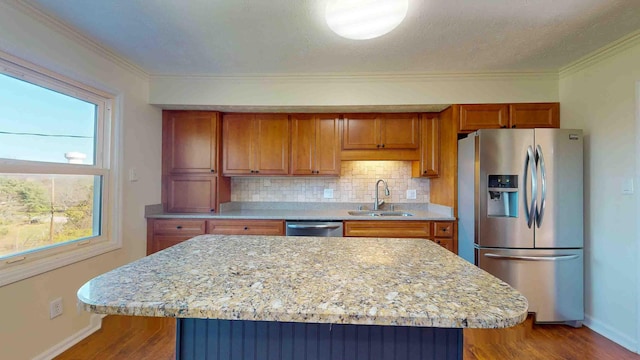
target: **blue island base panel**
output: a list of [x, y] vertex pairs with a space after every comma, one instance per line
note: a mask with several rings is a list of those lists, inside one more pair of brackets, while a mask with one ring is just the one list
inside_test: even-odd
[[327, 324], [231, 320], [200, 319], [177, 319], [176, 360], [299, 360], [385, 360], [389, 359], [398, 360], [435, 360], [462, 359], [463, 347], [463, 329], [396, 326]]

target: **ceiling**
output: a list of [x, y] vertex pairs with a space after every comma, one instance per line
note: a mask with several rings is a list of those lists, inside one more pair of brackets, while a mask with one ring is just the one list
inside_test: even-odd
[[404, 22], [392, 32], [379, 38], [361, 41], [344, 39], [331, 32], [323, 18], [326, 0], [120, 0], [98, 1], [74, 0], [22, 0], [62, 21], [142, 68], [150, 74], [201, 75], [419, 73], [500, 72], [556, 71], [576, 60], [640, 28], [640, 0], [409, 0], [409, 12]]

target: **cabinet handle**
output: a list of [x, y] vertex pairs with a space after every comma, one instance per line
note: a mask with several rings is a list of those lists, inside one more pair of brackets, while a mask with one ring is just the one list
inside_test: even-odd
[[384, 148], [385, 146], [386, 145], [382, 144], [381, 147]]
[[516, 128], [516, 125], [515, 124], [510, 127], [512, 128]]
[[423, 174], [427, 174], [427, 170], [424, 170]]
[[259, 173], [259, 170], [256, 170], [255, 173]]
[[210, 173], [214, 173], [217, 172], [213, 169], [209, 170], [212, 172]]
[[381, 145], [379, 144], [375, 145], [378, 147], [376, 148], [380, 148]]
[[245, 225], [244, 230], [248, 230], [248, 227], [246, 226]]
[[211, 208], [210, 211], [211, 212], [215, 212], [215, 208]]
[[176, 229], [182, 229], [182, 227], [183, 226], [180, 225], [176, 226]]
[[507, 126], [506, 125], [502, 125], [501, 128], [507, 128]]

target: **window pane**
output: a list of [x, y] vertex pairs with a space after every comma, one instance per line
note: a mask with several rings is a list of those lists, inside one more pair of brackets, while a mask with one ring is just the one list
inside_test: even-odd
[[101, 176], [85, 175], [0, 174], [0, 258], [58, 244], [100, 235], [100, 207]]
[[33, 84], [0, 74], [0, 158], [61, 163], [73, 162], [93, 165], [95, 161], [95, 137], [97, 105], [44, 88]]

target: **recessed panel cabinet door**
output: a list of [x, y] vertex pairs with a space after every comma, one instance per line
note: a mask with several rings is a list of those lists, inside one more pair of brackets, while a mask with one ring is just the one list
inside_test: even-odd
[[256, 133], [255, 136], [257, 147], [253, 149], [255, 158], [255, 166], [253, 170], [259, 175], [288, 175], [289, 153], [289, 125], [288, 116], [284, 114], [257, 114], [255, 117], [256, 125], [255, 129]]
[[217, 149], [217, 136], [218, 114], [213, 112], [185, 111], [168, 112], [165, 117], [164, 132], [165, 136], [164, 141], [165, 160], [167, 165], [167, 173], [214, 173], [218, 170], [216, 165]]
[[380, 126], [376, 114], [350, 114], [344, 116], [344, 130], [342, 149], [376, 149], [380, 147]]
[[316, 168], [315, 164], [316, 160], [316, 121], [314, 116], [309, 114], [291, 115], [291, 142], [292, 146], [291, 151], [292, 166], [291, 173], [294, 175], [311, 175], [315, 174]]
[[216, 182], [217, 178], [214, 176], [188, 175], [180, 175], [178, 176], [168, 176], [166, 183], [167, 189], [167, 212], [214, 212], [216, 201]]
[[459, 128], [461, 132], [472, 132], [479, 129], [506, 128], [509, 126], [509, 104], [466, 104], [464, 105], [460, 105]]
[[340, 175], [340, 168], [341, 164], [340, 157], [340, 152], [339, 121], [337, 115], [327, 115], [323, 114], [318, 116], [316, 122], [316, 174], [323, 175]]
[[412, 113], [392, 113], [388, 114], [380, 114], [381, 124], [381, 128], [380, 143], [382, 148], [387, 149], [417, 149], [419, 145], [419, 119], [418, 114]]
[[510, 126], [513, 128], [559, 128], [559, 103], [536, 103], [528, 104], [511, 104], [509, 113], [510, 119]]
[[252, 130], [254, 116], [242, 114], [231, 114], [223, 116], [223, 175], [229, 175], [250, 174], [253, 169], [252, 151], [253, 147]]

